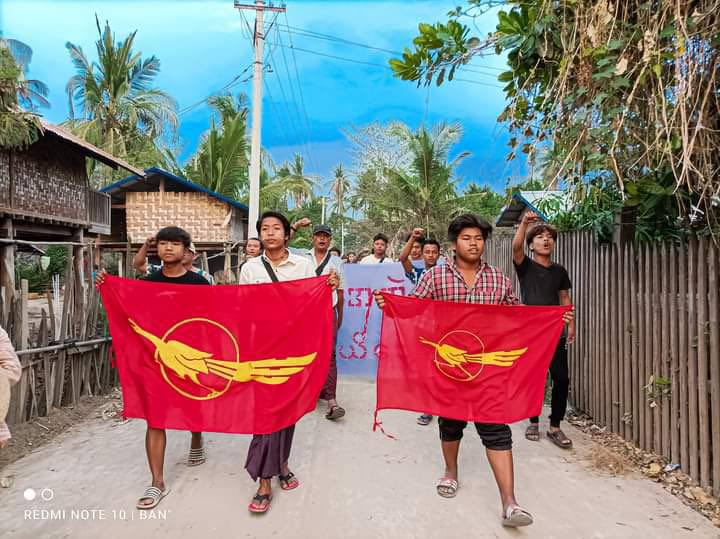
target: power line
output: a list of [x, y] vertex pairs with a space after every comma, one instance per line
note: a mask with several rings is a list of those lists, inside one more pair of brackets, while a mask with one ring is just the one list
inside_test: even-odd
[[[308, 133], [308, 149], [310, 150], [309, 155], [310, 159], [315, 170], [319, 172], [319, 169], [313, 155], [311, 142], [312, 138], [312, 130], [308, 115], [301, 83], [296, 59], [295, 50], [293, 46], [292, 35], [288, 33], [288, 36], [292, 52], [292, 57], [296, 79], [300, 96], [300, 104], [305, 120]], [[287, 12], [284, 12], [285, 20], [287, 26], [288, 22]], [[281, 33], [278, 30], [278, 34], [282, 43]]]
[[[286, 57], [284, 58], [287, 81], [290, 86], [289, 90], [292, 100], [288, 99], [282, 80], [281, 68], [280, 63], [276, 64], [274, 58], [274, 48], [269, 48], [270, 61], [275, 68], [273, 72], [277, 74], [277, 81], [281, 94], [284, 107], [287, 113], [288, 121], [288, 125], [293, 131], [300, 145], [307, 154], [303, 134], [302, 124], [297, 107], [293, 86]], [[290, 107], [291, 101], [295, 109], [296, 115], [291, 112]], [[278, 43], [268, 43], [276, 48], [279, 46]], [[279, 31], [276, 27], [276, 32], [279, 36]], [[283, 56], [285, 55], [284, 50], [282, 50]]]
[[241, 73], [235, 76], [232, 80], [222, 87], [201, 100], [194, 103], [183, 108], [178, 111], [178, 116], [183, 115], [200, 106], [208, 102], [213, 97], [236, 86], [249, 81], [252, 77], [241, 80], [240, 79], [248, 70], [252, 68], [252, 64], [248, 65]]
[[[282, 85], [281, 75], [279, 71], [280, 65], [275, 63], [274, 56], [274, 51], [277, 47], [276, 43], [274, 49], [272, 46], [268, 48], [270, 65], [274, 66], [273, 73], [277, 76], [277, 80], [282, 96], [282, 101], [286, 114], [287, 121], [285, 122], [288, 128], [293, 131], [293, 135], [300, 143], [302, 146], [302, 139], [301, 132], [298, 128], [293, 115], [290, 110], [289, 101], [285, 93], [284, 87]], [[271, 91], [269, 83], [266, 83], [266, 88], [269, 94], [271, 106], [275, 112], [278, 119], [281, 119], [281, 115], [274, 101]], [[287, 137], [286, 130], [282, 129], [284, 136], [289, 147], [291, 145]], [[282, 119], [279, 125], [282, 125]]]
[[[386, 70], [391, 70], [392, 67], [382, 64], [355, 59], [329, 54], [307, 49], [275, 43], [274, 45], [284, 48], [291, 48], [296, 51], [334, 59], [367, 66], [378, 67], [382, 68]], [[452, 81], [457, 81], [495, 88], [502, 88], [502, 86], [473, 80], [454, 77]]]
[[[340, 37], [288, 25], [277, 24], [280, 26], [284, 26], [288, 32], [303, 37], [323, 40], [345, 44], [386, 53], [396, 56], [402, 56], [403, 52], [395, 50], [378, 47], [363, 43], [350, 40]], [[489, 70], [497, 72], [502, 72], [506, 70], [493, 66], [475, 64], [481, 69], [475, 69], [463, 65], [458, 68], [470, 72], [481, 74], [490, 74], [496, 77], [495, 73], [488, 73], [482, 70]]]

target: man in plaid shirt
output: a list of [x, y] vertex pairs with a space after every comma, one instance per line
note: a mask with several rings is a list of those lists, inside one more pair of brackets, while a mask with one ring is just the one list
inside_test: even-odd
[[[448, 238], [455, 252], [455, 258], [442, 266], [437, 266], [425, 272], [414, 290], [415, 297], [445, 301], [484, 304], [496, 304], [517, 305], [519, 301], [513, 292], [510, 280], [499, 271], [482, 260], [486, 241], [492, 230], [491, 225], [471, 214], [457, 216], [450, 224], [448, 230]], [[533, 523], [533, 516], [519, 505], [515, 498], [511, 431], [509, 425], [475, 423], [475, 427], [486, 449], [487, 457], [494, 474], [500, 493], [503, 510], [502, 524], [511, 527], [527, 526]], [[438, 421], [443, 455], [445, 462], [445, 474], [437, 485], [438, 495], [448, 498], [455, 497], [458, 489], [458, 456], [460, 444], [467, 422], [441, 417]], [[383, 297], [376, 293], [375, 298], [380, 308], [384, 307]], [[567, 313], [563, 318], [567, 324], [573, 317], [573, 313]]]

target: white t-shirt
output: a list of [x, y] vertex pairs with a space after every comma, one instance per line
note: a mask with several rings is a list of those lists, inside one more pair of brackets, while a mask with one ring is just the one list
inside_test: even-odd
[[261, 256], [249, 259], [242, 267], [239, 278], [239, 284], [252, 284], [269, 283], [273, 282], [262, 261], [264, 259], [268, 261], [272, 266], [279, 281], [288, 281], [306, 278], [310, 278], [315, 276], [314, 268], [309, 260], [301, 256], [288, 251], [288, 258], [276, 266], [268, 260], [264, 252]]
[[[331, 255], [330, 259], [323, 269], [321, 275], [329, 275], [330, 271], [333, 270], [337, 273], [339, 280], [338, 290], [344, 290], [345, 286], [344, 269], [343, 270], [344, 265], [343, 261], [335, 255]], [[290, 252], [306, 258], [312, 262], [314, 275], [316, 270], [324, 260], [323, 258], [318, 264], [315, 254], [314, 249], [309, 250], [305, 249], [290, 248]], [[334, 289], [333, 294], [333, 306], [337, 305], [337, 293]]]
[[388, 257], [382, 258], [384, 259], [376, 258], [374, 254], [370, 254], [362, 259], [359, 264], [370, 264], [387, 263], [391, 263], [395, 262], [390, 258]]

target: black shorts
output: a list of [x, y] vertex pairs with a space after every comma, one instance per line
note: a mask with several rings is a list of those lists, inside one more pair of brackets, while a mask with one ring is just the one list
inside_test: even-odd
[[[484, 446], [488, 449], [502, 451], [512, 449], [512, 435], [510, 427], [505, 424], [497, 424], [475, 423], [475, 426]], [[438, 422], [441, 441], [458, 441], [462, 439], [464, 429], [467, 425], [466, 421], [450, 419], [439, 417]]]

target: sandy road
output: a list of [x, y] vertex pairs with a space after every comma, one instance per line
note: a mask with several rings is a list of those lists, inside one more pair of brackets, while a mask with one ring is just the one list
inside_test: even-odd
[[[2, 474], [16, 476], [12, 488], [0, 489], [0, 537], [38, 539], [70, 538], [137, 539], [157, 537], [217, 539], [230, 537], [347, 538], [474, 538], [499, 537], [566, 538], [718, 538], [720, 530], [655, 484], [641, 477], [605, 477], [591, 470], [585, 458], [593, 442], [571, 427], [567, 427], [576, 449], [565, 453], [544, 439], [538, 444], [523, 439], [521, 424], [514, 427], [517, 493], [520, 501], [535, 515], [536, 524], [517, 532], [499, 526], [499, 501], [480, 441], [472, 429], [467, 430], [461, 453], [461, 487], [455, 500], [444, 500], [435, 494], [434, 484], [442, 469], [436, 422], [425, 428], [415, 424], [415, 413], [382, 412], [385, 429], [397, 436], [396, 442], [371, 431], [375, 385], [361, 380], [342, 381], [338, 392], [349, 415], [338, 425], [325, 420], [321, 410], [304, 418], [298, 426], [290, 465], [303, 483], [292, 493], [278, 490], [269, 513], [257, 518], [245, 510], [255, 488], [242, 467], [250, 436], [207, 435], [208, 462], [194, 469], [184, 466], [189, 434], [169, 432], [166, 473], [172, 492], [154, 512], [142, 514], [133, 508], [148, 479], [143, 444], [145, 425], [141, 420], [123, 423], [94, 420], [78, 425], [43, 448], [8, 467]], [[37, 498], [28, 502], [23, 493], [32, 488]]]

